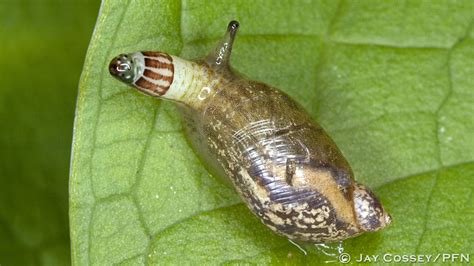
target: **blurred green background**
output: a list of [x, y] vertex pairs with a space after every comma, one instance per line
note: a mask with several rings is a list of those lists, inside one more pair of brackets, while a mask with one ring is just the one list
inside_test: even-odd
[[68, 183], [70, 152], [75, 105], [78, 83], [85, 55], [99, 9], [100, 1], [43, 0], [16, 1], [12, 0], [0, 0], [0, 50], [2, 58], [0, 65], [0, 119], [1, 123], [0, 144], [0, 265], [70, 265], [70, 252], [68, 220]]

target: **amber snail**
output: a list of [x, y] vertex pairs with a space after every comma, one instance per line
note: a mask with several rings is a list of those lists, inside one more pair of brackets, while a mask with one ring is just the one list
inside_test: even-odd
[[201, 60], [189, 61], [161, 52], [136, 52], [117, 56], [110, 62], [109, 71], [114, 77], [148, 95], [176, 101], [184, 118], [186, 131], [191, 143], [214, 173], [227, 177], [235, 187], [240, 196], [254, 214], [273, 231], [292, 240], [315, 243], [325, 243], [343, 240], [368, 231], [376, 231], [390, 224], [391, 218], [371, 191], [355, 181], [351, 168], [334, 142], [320, 126], [312, 120], [303, 108], [282, 91], [260, 82], [244, 79], [229, 66], [233, 42], [239, 25], [237, 21], [231, 21], [224, 37], [213, 52]]

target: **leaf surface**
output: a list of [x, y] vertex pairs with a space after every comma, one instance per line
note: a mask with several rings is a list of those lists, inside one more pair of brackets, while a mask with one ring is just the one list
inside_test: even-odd
[[203, 57], [224, 33], [227, 23], [233, 19], [240, 21], [241, 27], [233, 52], [233, 66], [248, 77], [268, 83], [283, 90], [300, 102], [334, 139], [350, 162], [358, 180], [375, 190], [393, 216], [393, 225], [381, 232], [366, 235], [343, 242], [346, 249], [354, 258], [361, 254], [381, 254], [388, 252], [403, 254], [433, 254], [437, 252], [472, 253], [474, 206], [472, 197], [474, 170], [473, 108], [474, 98], [474, 67], [472, 63], [474, 53], [472, 1], [397, 2], [349, 1], [304, 1], [293, 3], [278, 1], [222, 1], [218, 3], [197, 1], [161, 1], [153, 2], [104, 0], [83, 71], [78, 99], [70, 194], [70, 207], [73, 260], [76, 264], [124, 264], [161, 263], [272, 264], [316, 263], [328, 259], [311, 246], [304, 247], [310, 252], [307, 257], [287, 240], [274, 234], [257, 220], [240, 201], [234, 190], [207, 172], [185, 140], [179, 118], [173, 104], [142, 95], [117, 82], [108, 73], [107, 66], [111, 58], [120, 53], [141, 50], [160, 50], [189, 59]]

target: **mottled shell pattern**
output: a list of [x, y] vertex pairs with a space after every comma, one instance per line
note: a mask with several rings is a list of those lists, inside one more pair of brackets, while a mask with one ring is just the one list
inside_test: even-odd
[[315, 243], [325, 243], [343, 240], [368, 231], [376, 231], [390, 224], [391, 218], [371, 191], [354, 180], [351, 168], [334, 142], [318, 124], [312, 120], [305, 110], [285, 93], [266, 84], [242, 78], [231, 69], [229, 64], [232, 46], [239, 24], [234, 20], [229, 24], [226, 34], [214, 51], [202, 60], [189, 61], [161, 52], [137, 52], [119, 55], [110, 62], [109, 71], [115, 77], [148, 95], [177, 102], [183, 116], [187, 134], [193, 147], [209, 167], [212, 173], [228, 178], [251, 211], [266, 225], [275, 232], [292, 240]]

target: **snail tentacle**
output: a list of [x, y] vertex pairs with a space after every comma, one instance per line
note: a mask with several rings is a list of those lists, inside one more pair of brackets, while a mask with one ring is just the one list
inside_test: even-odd
[[221, 41], [217, 44], [216, 48], [208, 55], [205, 61], [213, 68], [222, 69], [227, 69], [230, 64], [230, 58], [232, 50], [233, 43], [239, 27], [239, 23], [236, 21], [231, 21], [228, 25], [227, 30], [224, 36]]

